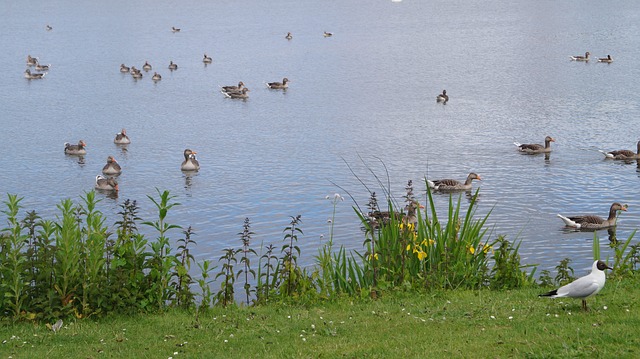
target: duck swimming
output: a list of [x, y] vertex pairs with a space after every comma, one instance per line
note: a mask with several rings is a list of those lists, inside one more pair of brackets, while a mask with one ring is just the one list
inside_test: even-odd
[[107, 178], [101, 175], [97, 175], [95, 181], [95, 188], [99, 190], [110, 191], [118, 191], [119, 189], [117, 181], [113, 178]]
[[267, 87], [271, 89], [287, 89], [289, 80], [285, 77], [286, 78], [283, 78], [282, 82], [274, 82], [266, 83]]
[[130, 144], [131, 142], [128, 136], [127, 136], [125, 128], [123, 128], [120, 133], [117, 133], [114, 139], [114, 143], [117, 144]]
[[86, 155], [86, 143], [82, 140], [80, 140], [77, 145], [71, 144], [67, 142], [64, 145], [64, 150], [65, 154], [74, 155]]
[[120, 175], [122, 170], [121, 171], [121, 167], [113, 156], [108, 156], [106, 165], [102, 168], [102, 173], [106, 175]]
[[514, 142], [520, 152], [531, 154], [542, 153], [547, 153], [551, 152], [550, 143], [556, 140], [551, 137], [546, 135], [545, 140], [545, 145], [537, 144], [522, 144], [518, 142]]
[[185, 149], [183, 153], [185, 159], [182, 163], [181, 166], [181, 170], [184, 171], [198, 171], [200, 168], [199, 162], [196, 158], [196, 152], [189, 149]]
[[480, 176], [472, 172], [468, 176], [464, 183], [453, 179], [428, 180], [427, 181], [428, 186], [432, 189], [439, 191], [468, 191], [472, 189], [472, 180], [483, 180]]

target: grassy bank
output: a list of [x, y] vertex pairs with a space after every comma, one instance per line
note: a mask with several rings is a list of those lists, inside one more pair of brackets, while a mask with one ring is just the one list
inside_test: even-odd
[[0, 329], [0, 358], [164, 358], [343, 357], [635, 357], [640, 356], [640, 338], [636, 335], [640, 324], [638, 302], [640, 295], [640, 281], [636, 277], [610, 281], [598, 296], [588, 300], [590, 311], [582, 312], [579, 300], [537, 298], [544, 289], [525, 288], [506, 291], [486, 290], [462, 290], [419, 293], [386, 292], [377, 300], [360, 300], [344, 299], [304, 306], [277, 305], [237, 308], [214, 307], [197, 320], [192, 313], [174, 310], [159, 314], [132, 316], [111, 316], [95, 320], [89, 319], [67, 322], [55, 333], [45, 325], [22, 322], [15, 324], [5, 321]]

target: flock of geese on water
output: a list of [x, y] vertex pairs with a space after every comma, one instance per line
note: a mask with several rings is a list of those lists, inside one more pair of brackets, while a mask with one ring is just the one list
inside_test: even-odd
[[[620, 211], [627, 211], [628, 206], [615, 201], [610, 207], [609, 213], [606, 219], [599, 216], [590, 214], [586, 215], [566, 216], [559, 214], [556, 215], [564, 222], [566, 226], [579, 230], [592, 230], [609, 229], [615, 227], [616, 223], [617, 215]], [[427, 180], [427, 184], [432, 190], [442, 192], [471, 191], [473, 180], [482, 180], [481, 176], [472, 172], [468, 176], [464, 182], [452, 179]], [[524, 154], [549, 154], [551, 151], [551, 142], [555, 142], [554, 137], [546, 136], [544, 145], [535, 143], [527, 144], [522, 144], [518, 142], [514, 142], [518, 151]], [[606, 159], [623, 161], [640, 160], [640, 141], [638, 141], [636, 151], [626, 149], [610, 151], [598, 150], [604, 155]], [[411, 203], [407, 209], [407, 215], [416, 209], [414, 204], [412, 208]]]
[[[116, 177], [122, 173], [122, 169], [120, 165], [114, 157], [110, 155], [102, 169], [102, 175], [97, 175], [95, 179], [95, 189], [108, 192], [115, 193], [120, 190]], [[180, 167], [182, 171], [189, 172], [197, 171], [201, 168], [196, 156], [197, 152], [190, 149], [185, 149], [183, 153], [184, 159]], [[88, 153], [86, 149], [87, 145], [84, 140], [79, 140], [78, 144], [64, 143], [64, 154], [74, 156], [84, 156]], [[123, 147], [131, 143], [131, 141], [126, 132], [126, 129], [123, 128], [120, 133], [117, 133], [113, 141], [115, 144]]]

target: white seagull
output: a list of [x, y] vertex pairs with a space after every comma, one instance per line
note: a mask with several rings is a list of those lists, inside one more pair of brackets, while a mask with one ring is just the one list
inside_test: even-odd
[[606, 263], [600, 260], [596, 260], [593, 264], [591, 273], [576, 280], [555, 290], [539, 295], [541, 297], [548, 297], [553, 298], [566, 297], [582, 299], [582, 309], [587, 310], [586, 298], [596, 295], [605, 285], [606, 277], [604, 270], [607, 269], [613, 270]]

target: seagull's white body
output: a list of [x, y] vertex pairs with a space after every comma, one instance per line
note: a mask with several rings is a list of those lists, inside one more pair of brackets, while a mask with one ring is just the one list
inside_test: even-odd
[[583, 309], [587, 310], [586, 299], [595, 295], [604, 287], [606, 280], [605, 269], [613, 269], [606, 265], [603, 261], [595, 260], [592, 266], [592, 270], [590, 274], [577, 279], [571, 283], [549, 292], [541, 295], [546, 297], [555, 298], [567, 297], [572, 298], [582, 299], [582, 303]]

